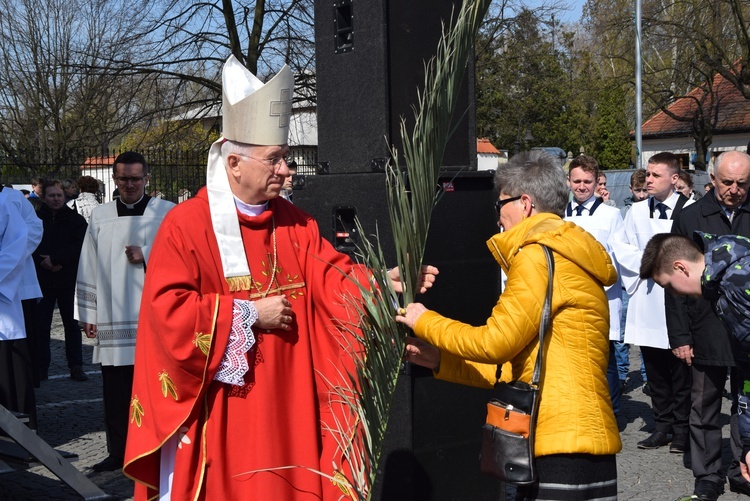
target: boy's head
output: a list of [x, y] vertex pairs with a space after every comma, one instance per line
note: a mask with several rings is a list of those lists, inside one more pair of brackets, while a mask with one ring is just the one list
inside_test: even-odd
[[684, 236], [666, 233], [661, 233], [653, 236], [647, 245], [642, 256], [639, 277], [643, 279], [652, 279], [659, 285], [677, 295], [694, 296], [702, 296], [701, 276], [705, 267], [705, 259], [703, 253], [696, 243]]
[[650, 195], [652, 195], [658, 202], [663, 202], [669, 198], [675, 190], [674, 186], [679, 178], [680, 166], [680, 159], [675, 154], [668, 152], [662, 152], [654, 155], [648, 160], [646, 172], [646, 186]]
[[630, 183], [630, 189], [634, 202], [642, 201], [648, 198], [648, 191], [646, 187], [646, 169], [638, 169], [632, 173]]
[[580, 204], [585, 202], [597, 193], [597, 182], [600, 172], [597, 161], [592, 157], [584, 155], [579, 155], [572, 160], [569, 166], [568, 184], [573, 194], [575, 201]]

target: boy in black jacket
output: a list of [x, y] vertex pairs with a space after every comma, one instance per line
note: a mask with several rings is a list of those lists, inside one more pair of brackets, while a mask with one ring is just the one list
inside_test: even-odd
[[657, 283], [674, 294], [689, 296], [701, 296], [710, 301], [713, 308], [734, 340], [738, 349], [735, 356], [742, 383], [739, 396], [739, 428], [743, 445], [741, 460], [742, 475], [750, 482], [750, 475], [747, 464], [750, 457], [750, 416], [747, 411], [750, 400], [750, 310], [750, 239], [742, 236], [730, 235], [717, 236], [695, 231], [695, 242], [682, 235], [670, 234], [658, 234], [651, 239], [644, 250], [640, 271], [640, 279], [651, 278]]

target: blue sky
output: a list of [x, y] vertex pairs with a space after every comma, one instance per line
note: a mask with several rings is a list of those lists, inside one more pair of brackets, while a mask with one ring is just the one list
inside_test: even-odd
[[584, 0], [569, 0], [568, 2], [572, 10], [568, 11], [563, 14], [563, 22], [577, 22], [580, 20], [583, 6], [585, 2]]
[[[566, 11], [561, 11], [559, 19], [565, 23], [575, 23], [579, 21], [581, 17], [583, 6], [586, 0], [564, 0], [559, 4], [564, 4], [571, 8]], [[549, 0], [534, 0], [527, 2], [525, 2], [527, 6], [533, 7], [544, 3], [548, 4], [553, 3]]]

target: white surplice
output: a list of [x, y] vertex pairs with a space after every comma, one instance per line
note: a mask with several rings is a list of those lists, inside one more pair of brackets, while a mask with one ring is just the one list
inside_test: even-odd
[[[609, 340], [614, 341], [621, 341], [621, 331], [620, 320], [622, 312], [622, 285], [620, 277], [620, 269], [615, 248], [617, 235], [623, 231], [623, 222], [619, 209], [602, 203], [595, 207], [593, 214], [589, 211], [595, 206], [596, 197], [592, 197], [582, 204], [588, 209], [582, 212], [581, 216], [566, 214], [565, 220], [570, 221], [581, 227], [593, 236], [607, 251], [618, 273], [617, 281], [609, 287], [605, 287], [609, 305], [610, 321]], [[572, 200], [571, 209], [579, 204]]]
[[[175, 204], [156, 198], [151, 198], [142, 216], [118, 216], [117, 200], [97, 207], [92, 211], [80, 258], [76, 285], [75, 304], [75, 318], [82, 322], [93, 324], [97, 326], [97, 343], [94, 348], [93, 362], [109, 366], [120, 366], [133, 365], [139, 310], [149, 253], [158, 229], [164, 217]], [[133, 264], [127, 260], [124, 248], [129, 245], [141, 246], [145, 263]]]
[[[620, 264], [623, 286], [630, 297], [627, 312], [624, 341], [635, 345], [666, 349], [670, 349], [666, 324], [664, 296], [664, 289], [652, 280], [641, 280], [639, 276], [640, 264], [644, 249], [653, 235], [661, 233], [670, 233], [673, 222], [671, 218], [680, 193], [674, 192], [664, 203], [670, 208], [669, 215], [670, 219], [658, 219], [659, 211], [655, 210], [651, 214], [650, 201], [652, 197], [634, 204], [625, 216], [624, 229], [616, 245], [618, 260]], [[694, 201], [688, 200], [684, 206], [690, 205]]]
[[38, 282], [35, 267], [31, 255], [41, 241], [43, 229], [41, 220], [37, 217], [33, 207], [20, 191], [5, 187], [0, 193], [0, 340], [6, 341], [26, 338], [21, 300], [41, 297], [41, 291]]

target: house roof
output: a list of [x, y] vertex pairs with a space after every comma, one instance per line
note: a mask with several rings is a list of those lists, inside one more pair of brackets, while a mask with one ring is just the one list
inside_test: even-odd
[[82, 164], [79, 169], [81, 170], [89, 168], [111, 167], [114, 163], [117, 157], [118, 156], [97, 156], [95, 157], [90, 157], [86, 158]]
[[477, 138], [477, 154], [494, 154], [499, 155], [500, 153], [492, 144], [489, 139], [483, 138]]
[[[716, 73], [713, 83], [713, 98], [707, 95], [702, 105], [703, 113], [711, 115], [715, 123], [713, 133], [733, 133], [750, 131], [750, 100], [744, 98], [737, 88], [730, 82], [720, 75]], [[650, 138], [691, 135], [691, 122], [675, 120], [662, 110], [647, 120], [642, 126], [642, 136]], [[687, 96], [675, 100], [667, 109], [676, 116], [687, 117], [694, 115], [706, 91], [696, 86]]]

